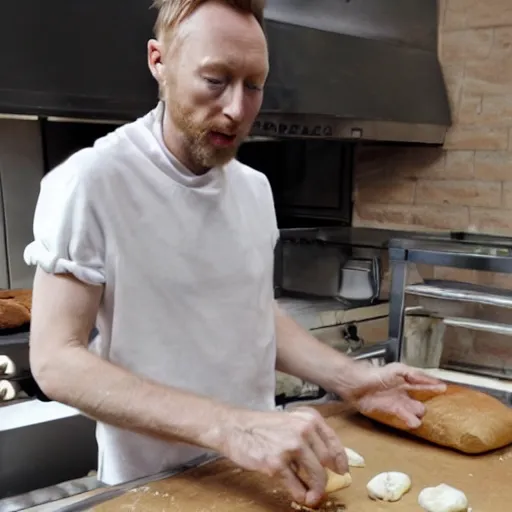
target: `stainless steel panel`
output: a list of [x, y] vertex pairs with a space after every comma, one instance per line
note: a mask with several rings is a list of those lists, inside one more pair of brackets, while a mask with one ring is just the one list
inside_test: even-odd
[[[265, 19], [290, 23], [302, 26], [360, 37], [369, 38], [408, 46], [432, 52], [437, 52], [437, 38], [438, 4], [437, 0], [394, 0], [390, 1], [374, 0], [357, 1], [323, 0], [316, 0], [314, 4], [308, 1], [286, 0], [267, 0], [267, 6], [265, 12]], [[310, 15], [315, 8], [314, 16]]]
[[63, 411], [62, 404], [33, 401], [4, 407], [0, 411], [0, 499], [16, 496], [28, 492], [86, 476], [88, 472], [97, 468], [97, 447], [95, 435], [95, 421], [76, 413]]
[[338, 297], [340, 288], [342, 267], [349, 258], [342, 249], [337, 247], [323, 246], [311, 244], [289, 243], [284, 243], [282, 247], [283, 260], [282, 265], [282, 289], [288, 292], [293, 292], [323, 297]]
[[[27, 266], [23, 259], [23, 253], [26, 246], [33, 238], [33, 216], [39, 192], [40, 182], [44, 174], [44, 165], [39, 124], [33, 121], [0, 119], [0, 173], [5, 224], [5, 241], [7, 256], [7, 274], [1, 285], [6, 288], [31, 288], [35, 269]], [[0, 251], [2, 255], [6, 252]], [[5, 277], [0, 274], [0, 278]]]

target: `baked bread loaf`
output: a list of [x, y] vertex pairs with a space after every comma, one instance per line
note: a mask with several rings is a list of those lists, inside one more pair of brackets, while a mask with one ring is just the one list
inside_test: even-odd
[[11, 329], [16, 329], [24, 326], [30, 323], [31, 317], [32, 295], [32, 289], [15, 289], [13, 290], [0, 290], [0, 330]]
[[31, 313], [32, 299], [32, 289], [14, 289], [12, 290], [0, 290], [0, 300], [7, 299], [11, 299], [18, 303], [22, 305]]
[[448, 383], [446, 393], [434, 395], [428, 392], [411, 392], [410, 396], [424, 403], [426, 407], [426, 412], [422, 420], [422, 425], [416, 429], [409, 429], [402, 420], [391, 414], [384, 414], [377, 411], [368, 411], [362, 412], [365, 416], [384, 424], [402, 430], [435, 444], [447, 447], [468, 454], [478, 454], [504, 447], [512, 443], [512, 408], [508, 407], [497, 399], [487, 394], [467, 387]]
[[5, 329], [13, 329], [18, 328], [30, 323], [31, 317], [29, 310], [21, 304], [12, 299], [0, 299], [0, 330]]

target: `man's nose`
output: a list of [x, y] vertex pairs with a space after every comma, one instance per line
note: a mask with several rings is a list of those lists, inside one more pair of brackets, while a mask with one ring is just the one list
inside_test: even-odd
[[245, 91], [243, 85], [235, 84], [231, 89], [228, 96], [224, 110], [224, 114], [232, 121], [237, 123], [241, 123], [243, 119], [244, 113], [244, 95]]

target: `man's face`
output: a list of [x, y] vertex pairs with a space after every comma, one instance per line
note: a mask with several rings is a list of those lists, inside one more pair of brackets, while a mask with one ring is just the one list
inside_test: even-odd
[[166, 104], [170, 131], [176, 131], [183, 147], [178, 151], [187, 152], [185, 164], [203, 169], [225, 164], [235, 156], [238, 148], [249, 132], [262, 104], [264, 83], [268, 72], [268, 59], [266, 41], [262, 30], [253, 16], [233, 10], [222, 2], [212, 1], [204, 4], [185, 21], [180, 28], [178, 48], [170, 54], [165, 62], [165, 74], [164, 97]]

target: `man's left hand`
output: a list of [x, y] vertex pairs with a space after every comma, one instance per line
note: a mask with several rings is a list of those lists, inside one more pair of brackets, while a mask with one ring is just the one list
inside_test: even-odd
[[392, 363], [382, 367], [377, 367], [361, 365], [351, 385], [342, 395], [354, 404], [357, 409], [362, 412], [377, 411], [394, 415], [404, 421], [409, 428], [418, 428], [421, 424], [421, 419], [426, 411], [423, 404], [409, 396], [408, 391], [429, 391], [434, 393], [443, 393], [446, 389], [446, 385], [437, 379], [430, 377], [421, 371], [400, 363]]

